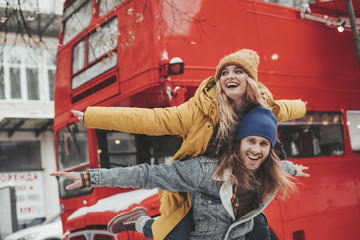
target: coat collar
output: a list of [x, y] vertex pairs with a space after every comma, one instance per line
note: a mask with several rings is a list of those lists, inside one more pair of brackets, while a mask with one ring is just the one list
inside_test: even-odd
[[209, 116], [214, 123], [217, 123], [218, 119], [217, 114], [216, 91], [216, 84], [215, 79], [214, 77], [210, 77], [206, 79], [200, 84], [200, 85], [194, 95], [194, 100], [196, 104], [203, 113], [207, 116]]
[[[232, 205], [231, 200], [233, 193], [233, 187], [231, 183], [230, 185], [230, 178], [231, 174], [229, 169], [226, 169], [224, 173], [224, 183], [221, 185], [219, 193], [222, 204], [231, 217], [232, 217], [233, 221], [235, 221], [235, 217]], [[217, 178], [216, 180], [221, 180]]]
[[[230, 185], [230, 178], [231, 174], [229, 169], [226, 169], [224, 173], [224, 183], [221, 185], [219, 193], [221, 201], [223, 205], [226, 210], [230, 215], [235, 222], [235, 217], [234, 212], [231, 201], [233, 194], [233, 187], [231, 183]], [[259, 213], [263, 211], [266, 207], [272, 200], [274, 196], [268, 198], [265, 202], [259, 204], [258, 208], [255, 209], [246, 214], [239, 219], [242, 223], [244, 220], [248, 220], [253, 217], [254, 217], [254, 213]], [[218, 178], [214, 180], [220, 180]]]

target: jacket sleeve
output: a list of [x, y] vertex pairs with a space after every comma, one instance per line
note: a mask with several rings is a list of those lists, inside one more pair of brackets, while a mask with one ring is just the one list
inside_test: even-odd
[[271, 93], [262, 83], [258, 82], [259, 88], [261, 93], [265, 99], [267, 99], [269, 106], [271, 107], [274, 114], [277, 118], [278, 122], [281, 122], [299, 118], [303, 117], [306, 113], [306, 106], [304, 102], [300, 100], [274, 100], [272, 95]]
[[162, 190], [188, 192], [196, 190], [203, 181], [204, 173], [202, 166], [198, 160], [198, 158], [193, 158], [195, 159], [184, 161], [174, 161], [170, 163], [165, 163], [158, 165], [154, 165], [142, 164], [131, 167], [123, 168], [101, 169], [91, 169], [87, 171], [90, 173], [90, 187], [101, 187], [105, 186], [112, 187], [135, 188], [151, 189], [158, 188]]
[[179, 135], [185, 137], [192, 124], [194, 119], [198, 113], [196, 110], [196, 106], [190, 98], [190, 100], [176, 107], [160, 108], [149, 109], [145, 108], [112, 107], [88, 107], [84, 116], [84, 123], [87, 128], [93, 128], [119, 131], [137, 134], [156, 135]]
[[295, 176], [296, 172], [296, 169], [295, 164], [289, 161], [283, 160], [285, 161], [280, 161], [280, 163], [283, 169], [284, 170], [291, 176]]

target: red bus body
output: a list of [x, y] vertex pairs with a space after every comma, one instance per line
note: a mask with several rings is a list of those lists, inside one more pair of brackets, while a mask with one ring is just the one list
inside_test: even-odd
[[[58, 144], [57, 134], [59, 130], [77, 121], [71, 114], [71, 109], [84, 111], [88, 106], [123, 106], [152, 108], [178, 105], [190, 98], [202, 80], [214, 74], [217, 63], [224, 56], [239, 49], [246, 48], [256, 50], [260, 57], [258, 79], [270, 89], [275, 99], [301, 99], [307, 102], [307, 111], [337, 112], [341, 114], [343, 125], [344, 153], [337, 156], [323, 156], [289, 159], [296, 163], [309, 166], [310, 178], [300, 178], [299, 193], [286, 200], [274, 200], [266, 211], [270, 226], [279, 239], [317, 239], [360, 239], [360, 154], [352, 149], [346, 115], [346, 111], [360, 111], [360, 69], [358, 65], [351, 31], [347, 30], [341, 33], [334, 28], [318, 22], [302, 19], [298, 9], [257, 1], [240, 0], [208, 1], [199, 0], [191, 1], [156, 1], [137, 0], [123, 2], [103, 16], [97, 16], [101, 10], [98, 6], [98, 0], [92, 3], [93, 15], [88, 26], [64, 45], [62, 28], [60, 32], [60, 43], [58, 48], [55, 93], [55, 118], [54, 122], [55, 144]], [[116, 54], [117, 62], [116, 66], [93, 78], [75, 89], [71, 87], [72, 78], [100, 61], [106, 62], [107, 53], [100, 57], [93, 63], [87, 63], [78, 71], [72, 74], [73, 47], [82, 39], [86, 39], [92, 31], [115, 17], [117, 18], [119, 30], [117, 45], [113, 50]], [[125, 188], [96, 188], [88, 194], [71, 198], [61, 198], [63, 229], [75, 239], [87, 239], [78, 236], [86, 232], [97, 231], [103, 232], [108, 221], [121, 211], [91, 212], [74, 218], [68, 219], [77, 209], [96, 204], [100, 200], [130, 190]], [[71, 171], [86, 167], [95, 168], [100, 167], [98, 158], [96, 134], [95, 129], [88, 129], [89, 162], [66, 170]], [[186, 66], [183, 74], [169, 76], [163, 72], [168, 62], [167, 58], [180, 57]], [[155, 195], [131, 206], [123, 211], [128, 211], [138, 204], [147, 207], [151, 216], [158, 215], [159, 198]], [[173, 15], [172, 7], [183, 10], [178, 17]], [[127, 239], [127, 235], [111, 236], [107, 239]], [[163, 19], [153, 18], [162, 10]], [[66, 1], [65, 8], [72, 2]], [[137, 17], [141, 18], [138, 22], [134, 21]]]

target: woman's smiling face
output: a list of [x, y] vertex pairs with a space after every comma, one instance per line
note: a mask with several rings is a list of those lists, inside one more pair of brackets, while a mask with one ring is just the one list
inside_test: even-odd
[[236, 65], [227, 65], [222, 71], [221, 70], [219, 82], [220, 80], [220, 85], [225, 94], [236, 103], [241, 102], [245, 94], [247, 87], [247, 75], [242, 68]]

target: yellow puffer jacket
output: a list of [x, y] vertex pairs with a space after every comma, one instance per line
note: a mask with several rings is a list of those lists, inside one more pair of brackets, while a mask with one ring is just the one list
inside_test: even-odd
[[[114, 130], [138, 134], [155, 135], [178, 135], [183, 138], [183, 142], [180, 148], [174, 156], [172, 160], [176, 159], [193, 158], [204, 153], [218, 120], [215, 96], [215, 81], [214, 77], [210, 77], [201, 83], [194, 96], [188, 101], [176, 107], [148, 109], [142, 108], [104, 107], [88, 107], [85, 113], [84, 120], [86, 128], [92, 128]], [[160, 211], [161, 215], [152, 225], [154, 239], [164, 239], [169, 232], [174, 228], [187, 213], [191, 207], [189, 195], [185, 193], [173, 193], [163, 191], [159, 191], [161, 203]], [[282, 100], [274, 101], [272, 95], [265, 86], [259, 83], [259, 87], [262, 93], [266, 95], [269, 100], [269, 104], [278, 120], [279, 121], [285, 121], [302, 117], [306, 112], [305, 103], [300, 100]]]

